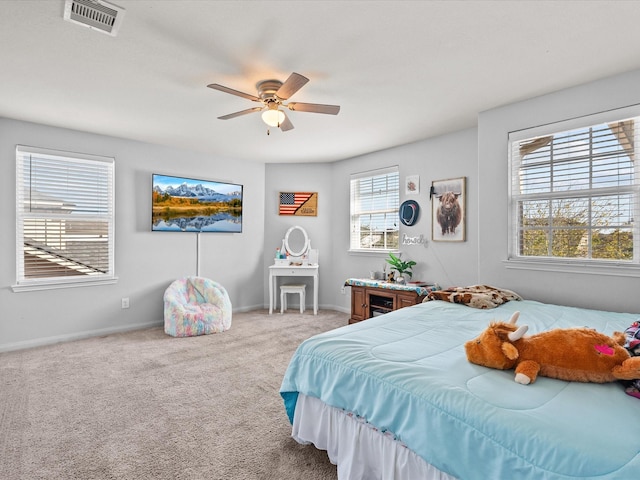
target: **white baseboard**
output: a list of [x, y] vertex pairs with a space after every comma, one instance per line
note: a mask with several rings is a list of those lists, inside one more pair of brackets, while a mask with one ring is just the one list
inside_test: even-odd
[[[111, 334], [144, 329], [163, 325], [163, 320], [138, 324], [85, 331], [62, 335], [41, 338], [11, 343], [0, 344], [0, 353], [37, 347], [76, 340]], [[268, 305], [249, 306], [235, 309], [232, 310], [239, 313], [251, 311], [259, 309], [268, 309]], [[319, 308], [325, 310], [332, 310], [344, 313], [350, 313], [350, 309], [345, 308], [332, 305], [320, 305]]]
[[323, 307], [321, 308], [324, 308], [336, 311], [343, 313], [349, 314], [351, 313], [351, 309], [346, 307], [342, 307], [334, 305], [333, 306], [329, 306]]
[[[350, 314], [351, 312], [350, 308], [347, 308], [334, 305], [327, 305], [319, 304], [319, 310], [331, 310], [339, 312], [344, 313]], [[252, 309], [259, 308], [268, 309], [270, 305], [266, 304], [261, 307], [257, 307], [246, 310], [241, 311], [248, 311]], [[300, 306], [297, 304], [288, 304], [289, 308], [296, 309]], [[313, 308], [312, 305], [307, 304], [305, 309]], [[279, 306], [278, 309], [279, 312]]]
[[93, 330], [49, 337], [40, 338], [12, 343], [0, 344], [0, 353], [5, 352], [25, 349], [88, 338], [105, 335], [149, 328], [163, 325], [163, 320], [152, 322]]
[[246, 312], [253, 311], [265, 308], [269, 309], [268, 308], [268, 304], [266, 308], [262, 305], [255, 305], [253, 306], [247, 306], [238, 308], [234, 307], [233, 308], [233, 312], [243, 313]]

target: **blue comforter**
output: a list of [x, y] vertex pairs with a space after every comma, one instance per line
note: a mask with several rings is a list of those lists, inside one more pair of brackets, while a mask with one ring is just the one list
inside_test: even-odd
[[491, 310], [480, 310], [440, 301], [431, 301], [318, 335], [302, 343], [294, 355], [283, 379], [281, 392], [289, 418], [293, 418], [298, 392], [321, 399], [326, 404], [356, 413], [382, 430], [389, 430], [427, 462], [456, 477], [467, 480], [520, 478], [545, 479], [613, 479], [636, 478], [640, 469], [640, 437], [637, 420], [640, 416], [640, 400], [625, 394], [621, 383], [587, 384], [540, 377], [534, 384], [525, 386], [513, 382], [514, 372], [489, 369], [467, 362], [463, 343], [477, 336], [493, 320], [508, 320], [515, 310], [522, 312], [518, 324], [528, 324], [530, 333], [556, 328], [587, 326], [607, 334], [626, 328], [640, 316], [549, 305], [531, 301], [513, 301]]

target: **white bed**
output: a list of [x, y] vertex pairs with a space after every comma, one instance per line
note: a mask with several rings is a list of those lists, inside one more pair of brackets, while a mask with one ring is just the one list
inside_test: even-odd
[[327, 450], [330, 460], [337, 465], [339, 480], [408, 479], [479, 479], [526, 478], [564, 480], [582, 478], [606, 480], [635, 477], [640, 469], [640, 435], [627, 422], [640, 414], [640, 400], [624, 393], [621, 383], [590, 384], [542, 378], [527, 386], [514, 383], [512, 371], [493, 370], [468, 363], [462, 344], [475, 337], [493, 320], [508, 320], [514, 311], [521, 311], [519, 324], [528, 323], [531, 333], [556, 328], [587, 326], [608, 334], [626, 328], [640, 316], [550, 305], [529, 301], [511, 301], [495, 309], [481, 310], [441, 301], [431, 301], [318, 335], [300, 344], [283, 379], [281, 391], [295, 440]]

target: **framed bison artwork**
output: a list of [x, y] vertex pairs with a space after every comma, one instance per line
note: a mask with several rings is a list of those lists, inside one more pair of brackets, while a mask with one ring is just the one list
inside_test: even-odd
[[466, 177], [434, 181], [433, 180], [430, 195], [432, 204], [432, 241], [439, 241], [460, 242], [466, 240], [466, 230], [465, 226], [466, 218]]

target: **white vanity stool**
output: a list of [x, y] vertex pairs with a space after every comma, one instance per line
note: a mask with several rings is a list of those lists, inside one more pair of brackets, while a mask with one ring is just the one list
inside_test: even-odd
[[282, 315], [287, 308], [287, 294], [300, 294], [300, 313], [303, 314], [305, 306], [306, 286], [305, 284], [291, 284], [289, 285], [280, 285], [280, 293], [281, 313]]

